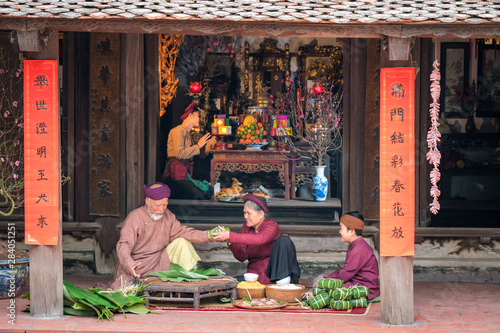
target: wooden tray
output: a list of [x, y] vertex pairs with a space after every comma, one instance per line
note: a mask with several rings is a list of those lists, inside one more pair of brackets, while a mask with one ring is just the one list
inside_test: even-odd
[[241, 300], [236, 300], [232, 302], [234, 306], [246, 309], [261, 310], [268, 310], [284, 308], [284, 307], [288, 306], [288, 303], [284, 301], [282, 305], [268, 306], [253, 306], [245, 305], [241, 304], [245, 301]]

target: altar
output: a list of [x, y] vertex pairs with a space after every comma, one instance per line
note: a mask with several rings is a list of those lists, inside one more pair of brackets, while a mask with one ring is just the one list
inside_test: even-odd
[[211, 150], [213, 157], [211, 161], [210, 183], [213, 187], [218, 181], [222, 171], [235, 172], [255, 173], [260, 171], [269, 172], [278, 171], [279, 179], [283, 185], [285, 190], [285, 200], [290, 200], [290, 190], [289, 161], [287, 157], [289, 151], [253, 150]]

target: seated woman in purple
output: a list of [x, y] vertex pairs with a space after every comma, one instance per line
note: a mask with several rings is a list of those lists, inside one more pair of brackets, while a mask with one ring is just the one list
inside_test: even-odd
[[[290, 275], [291, 283], [298, 283], [300, 276], [300, 268], [297, 261], [295, 247], [289, 236], [282, 236], [278, 224], [274, 221], [268, 218], [269, 209], [266, 203], [258, 197], [252, 194], [246, 194], [243, 199], [245, 203], [243, 212], [246, 223], [242, 227], [241, 233], [231, 232], [227, 231], [223, 227], [219, 227], [222, 231], [218, 233], [213, 233], [214, 240], [220, 242], [227, 241], [230, 249], [237, 260], [241, 262], [248, 260], [247, 273], [254, 273], [259, 275], [258, 280], [261, 284], [269, 284]], [[238, 280], [242, 281], [244, 277], [238, 276]]]
[[344, 287], [358, 285], [367, 287], [369, 290], [368, 300], [372, 300], [380, 295], [379, 273], [378, 262], [370, 245], [366, 242], [362, 236], [362, 231], [364, 228], [364, 220], [363, 215], [356, 211], [347, 213], [340, 218], [340, 233], [342, 242], [349, 243], [345, 261], [343, 268], [339, 269], [328, 275], [324, 275], [324, 278], [339, 279], [344, 281]]

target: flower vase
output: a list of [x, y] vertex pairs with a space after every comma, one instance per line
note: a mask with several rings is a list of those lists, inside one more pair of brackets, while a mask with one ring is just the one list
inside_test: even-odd
[[314, 201], [316, 201], [321, 202], [326, 200], [328, 189], [328, 180], [326, 176], [324, 175], [324, 171], [326, 167], [325, 165], [321, 166], [315, 166], [316, 172], [316, 174], [313, 179], [312, 193]]

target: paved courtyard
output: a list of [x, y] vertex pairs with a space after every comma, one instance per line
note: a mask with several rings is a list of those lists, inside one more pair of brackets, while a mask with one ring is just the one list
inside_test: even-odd
[[[317, 313], [295, 314], [271, 312], [225, 312], [203, 311], [163, 311], [159, 314], [136, 315], [128, 314], [126, 319], [122, 314], [115, 314], [113, 322], [97, 322], [96, 318], [67, 316], [56, 319], [34, 319], [28, 314], [20, 311], [25, 308], [28, 301], [16, 297], [15, 326], [8, 323], [9, 299], [0, 300], [0, 332], [169, 332], [211, 332], [216, 333], [233, 332], [340, 332], [371, 333], [375, 332], [408, 333], [432, 332], [445, 333], [500, 332], [500, 284], [487, 283], [429, 282], [415, 282], [414, 291], [415, 324], [405, 326], [393, 326], [380, 323], [380, 304], [373, 304], [368, 315], [364, 316], [332, 315]], [[81, 287], [91, 287], [98, 281], [103, 281], [102, 277], [70, 275], [63, 278]], [[103, 278], [108, 283], [109, 278]]]

